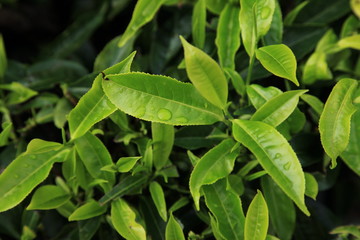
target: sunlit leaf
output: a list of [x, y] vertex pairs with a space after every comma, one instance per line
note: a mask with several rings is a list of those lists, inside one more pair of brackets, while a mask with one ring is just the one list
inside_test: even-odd
[[316, 179], [313, 175], [309, 173], [305, 173], [305, 191], [305, 195], [306, 195], [312, 198], [312, 199], [316, 200], [316, 199], [318, 192], [318, 183]]
[[53, 209], [59, 207], [67, 202], [71, 197], [69, 193], [65, 191], [60, 187], [55, 185], [45, 185], [43, 186], [42, 186], [37, 189], [32, 197], [30, 204], [28, 205], [27, 210], [32, 210], [39, 209], [43, 210], [48, 209]]
[[150, 193], [156, 207], [161, 217], [164, 221], [167, 221], [167, 212], [166, 203], [165, 199], [164, 192], [160, 184], [154, 181], [150, 183], [149, 188]]
[[170, 213], [169, 221], [168, 222], [166, 228], [165, 239], [168, 240], [185, 240], [185, 238], [182, 229], [180, 225], [175, 219], [172, 213]]
[[268, 210], [266, 202], [261, 192], [258, 189], [258, 192], [253, 199], [249, 207], [246, 215], [245, 224], [244, 239], [247, 240], [265, 240], [267, 234], [269, 222]]
[[107, 208], [106, 206], [102, 206], [96, 201], [92, 199], [91, 199], [83, 205], [78, 208], [68, 217], [69, 221], [76, 221], [83, 220], [95, 217], [101, 215], [105, 213]]

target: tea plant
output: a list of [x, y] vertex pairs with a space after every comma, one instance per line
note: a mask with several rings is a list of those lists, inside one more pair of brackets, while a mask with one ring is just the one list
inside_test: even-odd
[[[359, 89], [360, 65], [359, 2], [342, 0], [281, 2], [276, 0], [207, 0], [187, 1], [165, 0], [138, 0], [134, 6], [128, 1], [113, 0], [93, 5], [93, 14], [82, 15], [53, 42], [43, 49], [34, 64], [28, 66], [6, 58], [6, 41], [0, 38], [0, 62], [2, 129], [0, 136], [1, 151], [0, 200], [0, 233], [14, 239], [205, 239], [283, 239], [360, 239], [359, 219], [360, 133]], [[128, 9], [133, 9], [131, 19], [123, 33], [107, 43], [95, 59], [93, 72], [89, 73], [81, 59], [84, 55], [80, 48], [99, 27]]]

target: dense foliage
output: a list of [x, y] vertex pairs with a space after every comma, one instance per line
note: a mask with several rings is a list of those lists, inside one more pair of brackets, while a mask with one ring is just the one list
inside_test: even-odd
[[119, 0], [97, 1], [0, 0], [0, 111], [2, 115], [2, 129], [0, 135], [0, 239], [137, 239], [170, 240], [192, 239], [249, 240], [279, 239], [283, 240], [360, 239], [360, 90], [358, 83], [360, 76], [360, 5], [358, 0], [314, 0], [307, 1], [257, 0]]

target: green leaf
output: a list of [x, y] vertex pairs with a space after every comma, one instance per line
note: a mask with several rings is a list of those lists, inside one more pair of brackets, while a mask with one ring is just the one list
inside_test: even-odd
[[128, 74], [108, 75], [109, 81], [103, 81], [104, 92], [115, 105], [121, 110], [130, 115], [144, 120], [174, 125], [201, 125], [212, 124], [223, 119], [221, 110], [202, 98], [191, 84], [180, 82], [172, 78], [163, 76], [140, 73], [126, 73]]
[[94, 238], [94, 236], [97, 232], [98, 231], [101, 224], [103, 218], [100, 216], [101, 217], [97, 217], [82, 221], [79, 221], [78, 224], [79, 239], [82, 240], [90, 240]]
[[304, 202], [305, 182], [304, 174], [299, 161], [293, 149], [286, 140], [276, 129], [269, 125], [261, 122], [244, 120], [233, 120], [233, 132], [235, 139], [245, 146], [254, 154], [261, 165], [264, 169], [273, 179], [279, 186], [295, 203], [306, 215], [310, 215]]
[[6, 96], [6, 102], [8, 105], [12, 105], [17, 104], [24, 102], [28, 100], [34, 96], [38, 94], [38, 92], [34, 91], [31, 89], [26, 87], [20, 83], [18, 82], [13, 82], [9, 84], [0, 84], [0, 89], [3, 89], [11, 91], [11, 93]]
[[271, 225], [274, 229], [275, 233], [283, 240], [291, 240], [293, 233], [295, 229], [296, 217], [296, 212], [294, 206], [292, 202], [276, 184], [269, 176], [265, 176], [261, 178], [261, 184], [265, 199], [268, 207]]
[[305, 65], [303, 72], [302, 83], [305, 84], [309, 85], [313, 84], [316, 80], [331, 80], [333, 77], [331, 72], [326, 61], [326, 54], [322, 52], [315, 52], [310, 56]]
[[[113, 113], [117, 108], [112, 104], [104, 93], [102, 87], [102, 76], [100, 73], [95, 79], [92, 87], [80, 100], [76, 107], [70, 112], [69, 117], [69, 123], [70, 131], [72, 139], [79, 137], [86, 133], [94, 124], [100, 121], [108, 116]], [[105, 70], [104, 69], [104, 74], [109, 74], [122, 73], [129, 72], [131, 64], [135, 55], [135, 51], [126, 58], [126, 59], [119, 63]]]
[[92, 199], [91, 199], [83, 205], [76, 209], [68, 218], [69, 221], [76, 221], [83, 220], [91, 218], [102, 215], [103, 214], [106, 212], [107, 208], [106, 206], [102, 206], [96, 201]]
[[168, 222], [166, 228], [165, 239], [168, 240], [185, 240], [185, 238], [182, 229], [180, 225], [175, 219], [172, 213], [170, 213], [169, 221]]
[[358, 2], [355, 0], [351, 0], [350, 3], [351, 8], [352, 10], [359, 19], [360, 17], [360, 6], [359, 2]]
[[72, 109], [72, 105], [71, 104], [66, 98], [63, 98], [58, 101], [54, 110], [54, 116], [53, 114], [54, 119], [54, 123], [56, 127], [61, 128], [59, 129], [63, 128], [67, 120], [67, 116]]
[[141, 157], [122, 157], [117, 161], [116, 166], [118, 171], [123, 173], [128, 172], [133, 168], [136, 163]]
[[30, 203], [26, 209], [29, 210], [40, 210], [53, 209], [59, 207], [67, 202], [71, 198], [70, 194], [65, 191], [60, 187], [55, 185], [45, 185], [38, 188], [33, 195]]
[[284, 20], [284, 25], [292, 25], [294, 21], [300, 12], [309, 2], [310, 1], [305, 1], [299, 4], [293, 9], [288, 13]]
[[351, 116], [355, 113], [356, 109], [352, 103], [352, 96], [358, 84], [356, 80], [347, 78], [341, 80], [335, 85], [328, 98], [325, 104], [324, 109], [320, 117], [319, 126], [320, 135], [322, 144], [327, 155], [331, 157], [332, 161], [332, 168], [336, 167], [336, 159], [346, 148], [349, 141]]
[[181, 208], [185, 206], [189, 203], [189, 199], [187, 197], [183, 197], [179, 199], [174, 203], [172, 205], [169, 209], [169, 212], [174, 212]]
[[192, 37], [195, 45], [199, 48], [203, 48], [204, 46], [206, 35], [206, 5], [205, 0], [198, 0], [195, 5], [193, 9], [192, 20]]
[[353, 170], [356, 174], [360, 176], [360, 110], [356, 111], [352, 118], [351, 122], [351, 126], [349, 143], [347, 147], [341, 155], [341, 157], [348, 167]]
[[128, 204], [124, 200], [120, 198], [121, 199], [114, 200], [111, 205], [111, 219], [114, 226], [117, 232], [123, 237], [128, 240], [146, 240], [146, 233], [142, 225], [135, 221], [137, 217], [135, 213]]
[[153, 201], [157, 209], [159, 214], [164, 221], [166, 222], [167, 220], [167, 211], [165, 198], [163, 190], [160, 184], [154, 181], [150, 183], [149, 188], [150, 193]]
[[158, 123], [153, 122], [151, 125], [153, 144], [153, 154], [154, 164], [156, 168], [156, 169], [160, 169], [166, 165], [172, 149], [174, 142], [174, 126]]
[[214, 217], [210, 214], [209, 213], [210, 219], [210, 223], [212, 232], [216, 240], [224, 240], [224, 238], [221, 234], [219, 230], [218, 224], [215, 218], [216, 217]]
[[295, 109], [297, 105], [299, 100], [299, 96], [300, 96], [308, 90], [295, 90], [291, 91], [288, 91], [277, 96], [272, 98], [259, 108], [252, 117], [251, 120], [257, 121], [261, 121], [275, 127], [277, 126], [289, 117]]
[[334, 229], [329, 233], [334, 234], [346, 234], [346, 235], [350, 234], [358, 239], [360, 238], [360, 226], [352, 225], [349, 225], [345, 226], [339, 226]]
[[275, 0], [240, 0], [241, 7], [239, 17], [241, 32], [241, 34], [245, 49], [249, 56], [253, 58], [257, 43], [260, 37], [264, 36], [268, 32], [270, 28], [275, 8]]
[[206, 0], [206, 6], [208, 9], [210, 11], [215, 14], [219, 15], [225, 6], [227, 2], [228, 1], [222, 0]]
[[305, 195], [309, 196], [310, 197], [315, 200], [317, 200], [316, 199], [318, 192], [318, 184], [316, 179], [313, 175], [309, 173], [305, 173]]
[[136, 174], [138, 175], [131, 176], [131, 175], [126, 177], [121, 180], [119, 184], [116, 185], [99, 200], [100, 205], [101, 204], [105, 204], [113, 199], [117, 197], [121, 197], [132, 192], [137, 191], [142, 188], [143, 185], [148, 181], [149, 177], [148, 175], [144, 174]]
[[57, 208], [56, 210], [58, 213], [66, 218], [68, 218], [71, 214], [76, 208], [76, 207], [70, 200], [68, 201], [64, 204]]
[[340, 46], [342, 48], [352, 48], [358, 50], [360, 50], [360, 34], [359, 34], [351, 36], [347, 37], [346, 37], [342, 39], [338, 42], [338, 46]]
[[142, 26], [151, 21], [154, 17], [156, 13], [160, 8], [164, 1], [165, 0], [153, 0], [149, 2], [148, 0], [138, 0], [134, 9], [131, 20], [120, 40], [118, 43], [118, 47], [123, 47], [137, 32]]
[[295, 56], [289, 47], [283, 44], [276, 44], [278, 45], [273, 45], [262, 47], [256, 50], [256, 57], [260, 62], [265, 69], [277, 76], [285, 78], [291, 81], [298, 86], [300, 86], [296, 77], [296, 72], [297, 64]]
[[8, 139], [11, 133], [13, 125], [11, 122], [4, 122], [2, 125], [3, 129], [0, 134], [0, 147], [4, 146], [8, 144]]
[[324, 103], [319, 99], [316, 97], [312, 95], [306, 94], [304, 94], [300, 96], [303, 101], [310, 105], [313, 110], [320, 116], [322, 112], [324, 107]]
[[281, 10], [280, 6], [279, 1], [276, 0], [275, 3], [275, 8], [272, 21], [268, 32], [264, 37], [264, 45], [267, 45], [278, 44], [282, 43], [283, 35], [283, 19]]
[[17, 205], [39, 184], [47, 177], [52, 167], [55, 162], [61, 162], [65, 160], [68, 153], [69, 153], [69, 149], [64, 149], [61, 144], [57, 143], [44, 141], [39, 139], [34, 139], [29, 144], [25, 153], [23, 153], [10, 163], [0, 176], [0, 212], [5, 211]]
[[189, 78], [201, 95], [214, 105], [220, 108], [224, 108], [227, 102], [228, 90], [227, 82], [226, 78], [219, 65], [209, 56], [204, 52], [188, 43], [181, 35], [180, 37], [184, 50], [186, 69], [187, 74]]
[[213, 184], [204, 186], [203, 189], [207, 206], [215, 217], [217, 221], [219, 231], [222, 236], [226, 239], [233, 239], [235, 240], [244, 238], [244, 231], [245, 219], [240, 198], [234, 192], [226, 190], [226, 180], [222, 179]]
[[240, 24], [238, 19], [240, 8], [229, 3], [228, 3], [222, 11], [219, 18], [219, 22], [217, 28], [217, 32], [216, 36], [215, 43], [217, 47], [220, 64], [222, 68], [228, 68], [235, 71], [235, 55], [240, 46]]
[[247, 240], [265, 240], [267, 234], [269, 222], [268, 210], [266, 202], [260, 190], [259, 189], [257, 193], [250, 204], [246, 215], [244, 235], [244, 239]]
[[7, 67], [7, 60], [5, 48], [3, 38], [1, 33], [0, 35], [0, 82], [4, 82], [2, 80], [5, 74]]
[[262, 106], [268, 101], [272, 98], [274, 97], [282, 94], [281, 90], [275, 87], [269, 86], [271, 87], [263, 87], [259, 85], [255, 84], [250, 84], [252, 85], [247, 86], [247, 94], [249, 98], [250, 101], [255, 108], [258, 109]]
[[227, 75], [231, 80], [232, 84], [236, 91], [239, 95], [244, 96], [245, 94], [246, 89], [245, 82], [239, 73], [231, 69], [227, 68], [224, 69], [224, 70]]
[[103, 143], [95, 136], [90, 133], [87, 133], [82, 136], [76, 139], [75, 140], [75, 146], [80, 158], [91, 176], [96, 179], [99, 178], [108, 181], [108, 183], [101, 186], [104, 188], [106, 192], [113, 185], [115, 181], [115, 177], [114, 173], [105, 172], [99, 170], [104, 166], [112, 164], [112, 160], [110, 155], [107, 149]]
[[226, 139], [216, 146], [207, 152], [199, 161], [195, 166], [191, 174], [189, 183], [190, 187], [190, 191], [194, 201], [197, 210], [201, 209], [200, 208], [199, 204], [200, 194], [200, 188], [204, 185], [211, 184], [222, 178], [226, 177], [233, 169], [235, 160], [239, 152], [238, 148], [234, 150], [236, 143], [231, 139]]

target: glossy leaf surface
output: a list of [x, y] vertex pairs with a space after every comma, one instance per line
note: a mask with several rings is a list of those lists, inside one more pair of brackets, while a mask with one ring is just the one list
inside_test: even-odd
[[305, 180], [303, 171], [299, 161], [294, 151], [286, 140], [276, 129], [269, 125], [261, 122], [244, 120], [233, 120], [233, 132], [235, 139], [248, 148], [256, 157], [263, 168], [273, 179], [279, 186], [296, 204], [306, 215], [310, 215], [306, 207], [304, 202], [305, 184]]
[[258, 189], [258, 192], [253, 199], [248, 209], [246, 216], [245, 224], [244, 239], [247, 240], [265, 240], [267, 234], [269, 222], [268, 210], [266, 202], [261, 192]]
[[122, 157], [117, 161], [116, 166], [118, 171], [123, 173], [126, 172], [130, 171], [134, 166], [136, 163], [141, 157]]
[[306, 184], [305, 191], [305, 195], [309, 196], [310, 197], [315, 200], [317, 200], [316, 199], [318, 192], [318, 183], [316, 179], [313, 175], [309, 173], [305, 173], [305, 180]]
[[167, 212], [166, 203], [165, 199], [164, 192], [160, 184], [154, 181], [150, 183], [149, 188], [150, 193], [153, 201], [158, 211], [158, 212], [162, 219], [166, 222], [167, 220]]
[[[76, 107], [70, 112], [69, 117], [69, 125], [72, 139], [79, 137], [86, 133], [94, 124], [100, 121], [108, 116], [114, 112], [116, 108], [110, 101], [104, 93], [102, 87], [102, 77], [103, 77], [100, 73], [95, 79], [92, 87], [80, 100]], [[121, 62], [105, 70], [104, 69], [104, 74], [111, 74], [129, 72], [132, 61], [136, 53], [134, 52]]]
[[153, 122], [151, 126], [152, 131], [153, 147], [153, 154], [154, 164], [156, 168], [156, 169], [160, 169], [165, 166], [167, 162], [171, 152], [174, 142], [174, 126], [158, 123]]
[[314, 52], [307, 61], [304, 68], [302, 83], [307, 84], [312, 84], [317, 80], [328, 80], [332, 79], [332, 74], [330, 70], [326, 61], [326, 54], [322, 52]]
[[206, 24], [206, 0], [198, 0], [195, 5], [193, 10], [192, 21], [192, 36], [195, 46], [196, 46], [200, 49], [204, 47], [205, 40], [206, 34], [205, 36]]
[[165, 238], [167, 240], [185, 240], [185, 238], [182, 229], [180, 225], [174, 217], [172, 213], [170, 213], [169, 221], [168, 222], [166, 227]]
[[28, 207], [27, 206], [27, 210], [32, 210], [39, 209], [43, 210], [48, 209], [53, 209], [59, 207], [69, 200], [71, 198], [70, 194], [65, 191], [60, 187], [55, 185], [46, 185], [38, 188], [35, 192]]
[[61, 162], [65, 160], [70, 149], [63, 149], [61, 144], [46, 141], [38, 139], [34, 139], [29, 144], [26, 152], [20, 155], [14, 160], [11, 163], [0, 175], [0, 212], [5, 211], [17, 205], [39, 184], [47, 177], [52, 167], [55, 162]]
[[174, 125], [203, 125], [210, 124], [223, 119], [221, 110], [204, 99], [196, 90], [193, 85], [187, 83], [183, 83], [169, 77], [139, 73], [127, 73], [129, 74], [108, 75], [109, 81], [103, 81], [103, 87], [106, 94], [113, 103], [121, 110], [130, 115], [144, 120]]
[[299, 87], [299, 84], [296, 75], [297, 62], [294, 54], [289, 47], [283, 44], [276, 44], [278, 45], [273, 45], [262, 47], [256, 50], [256, 57], [260, 62], [265, 69], [277, 76], [285, 78], [291, 81]]
[[322, 144], [327, 155], [331, 157], [332, 161], [332, 168], [336, 167], [336, 159], [346, 148], [349, 141], [351, 116], [355, 113], [356, 109], [352, 103], [352, 99], [354, 91], [358, 84], [356, 80], [348, 78], [346, 78], [339, 81], [332, 90], [325, 104], [324, 109], [320, 117], [319, 126], [320, 135]]
[[238, 149], [233, 149], [236, 143], [232, 139], [228, 139], [221, 142], [220, 144], [213, 148], [204, 155], [195, 166], [191, 174], [189, 183], [190, 187], [190, 191], [195, 203], [196, 209], [199, 210], [200, 206], [199, 207], [200, 190], [201, 186], [214, 183], [218, 180], [227, 176], [233, 169], [235, 160], [238, 154]]
[[146, 234], [143, 226], [136, 222], [136, 214], [131, 208], [126, 201], [120, 198], [112, 202], [111, 207], [111, 219], [114, 226], [117, 232], [123, 237], [128, 240], [146, 240]]
[[184, 50], [186, 70], [188, 76], [191, 81], [203, 97], [216, 106], [220, 108], [224, 108], [227, 101], [228, 89], [226, 78], [219, 65], [209, 56], [204, 52], [188, 43], [183, 37], [180, 37]]
[[226, 239], [233, 239], [235, 240], [244, 238], [244, 233], [245, 219], [244, 214], [242, 208], [242, 204], [239, 196], [232, 192], [226, 189], [226, 180], [222, 179], [213, 184], [204, 186], [203, 188], [206, 204], [212, 213], [215, 217], [217, 221], [218, 229], [222, 236]]
[[76, 221], [83, 220], [91, 218], [104, 214], [106, 211], [106, 206], [102, 206], [96, 201], [92, 199], [86, 203], [75, 210], [69, 217], [69, 221]]

